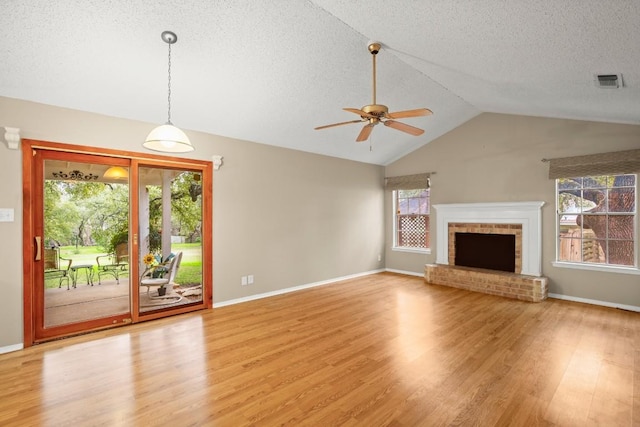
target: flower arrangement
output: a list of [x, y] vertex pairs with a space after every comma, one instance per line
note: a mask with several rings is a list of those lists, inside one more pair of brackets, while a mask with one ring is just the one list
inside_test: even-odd
[[156, 258], [153, 254], [149, 253], [145, 255], [144, 255], [142, 259], [142, 260], [146, 267], [144, 272], [142, 273], [141, 277], [150, 276], [153, 272], [158, 263]]
[[145, 265], [149, 268], [155, 265], [157, 261], [154, 255], [150, 253], [148, 253], [143, 257], [143, 261]]

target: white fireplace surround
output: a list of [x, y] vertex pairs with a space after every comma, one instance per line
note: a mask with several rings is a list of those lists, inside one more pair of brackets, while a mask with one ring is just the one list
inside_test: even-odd
[[448, 229], [449, 223], [475, 223], [498, 224], [520, 224], [522, 228], [522, 275], [541, 276], [542, 237], [541, 224], [541, 209], [545, 202], [541, 201], [531, 202], [508, 202], [486, 203], [442, 204], [433, 205], [437, 212], [436, 219], [436, 233], [437, 241], [436, 264], [448, 265], [449, 234]]

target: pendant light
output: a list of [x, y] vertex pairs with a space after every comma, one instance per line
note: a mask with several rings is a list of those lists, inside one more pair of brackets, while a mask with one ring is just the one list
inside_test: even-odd
[[125, 169], [119, 166], [112, 166], [107, 169], [104, 174], [103, 177], [107, 179], [118, 180], [127, 180], [129, 176], [128, 171]]
[[171, 45], [177, 42], [177, 38], [176, 34], [170, 31], [164, 31], [161, 35], [162, 40], [168, 44], [168, 116], [167, 123], [157, 127], [150, 132], [143, 144], [144, 147], [155, 151], [175, 153], [189, 152], [195, 150], [185, 133], [171, 123]]

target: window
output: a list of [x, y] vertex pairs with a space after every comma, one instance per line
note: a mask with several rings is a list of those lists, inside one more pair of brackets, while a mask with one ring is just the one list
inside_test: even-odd
[[557, 212], [557, 232], [558, 236], [557, 261], [585, 265], [628, 267], [637, 267], [636, 240], [637, 231], [636, 226], [636, 175], [626, 174], [622, 175], [607, 175], [572, 178], [560, 178], [556, 180]]
[[430, 189], [397, 190], [393, 192], [395, 213], [394, 230], [394, 249], [402, 249], [423, 251], [430, 248], [429, 218], [430, 208]]

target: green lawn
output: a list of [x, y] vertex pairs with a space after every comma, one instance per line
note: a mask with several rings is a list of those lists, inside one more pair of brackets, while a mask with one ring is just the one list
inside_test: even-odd
[[[202, 255], [200, 243], [172, 244], [172, 252], [175, 253], [182, 251], [183, 255], [182, 259], [176, 280], [177, 283], [186, 284], [197, 284], [202, 283]], [[60, 248], [60, 257], [73, 260], [71, 265], [92, 264], [95, 272], [97, 269], [96, 257], [100, 255], [106, 255], [106, 253], [96, 246], [81, 246], [77, 248], [74, 246], [64, 246]], [[45, 284], [45, 288], [57, 288], [59, 283], [58, 279], [48, 279]], [[82, 274], [78, 280], [79, 282], [83, 280]]]

